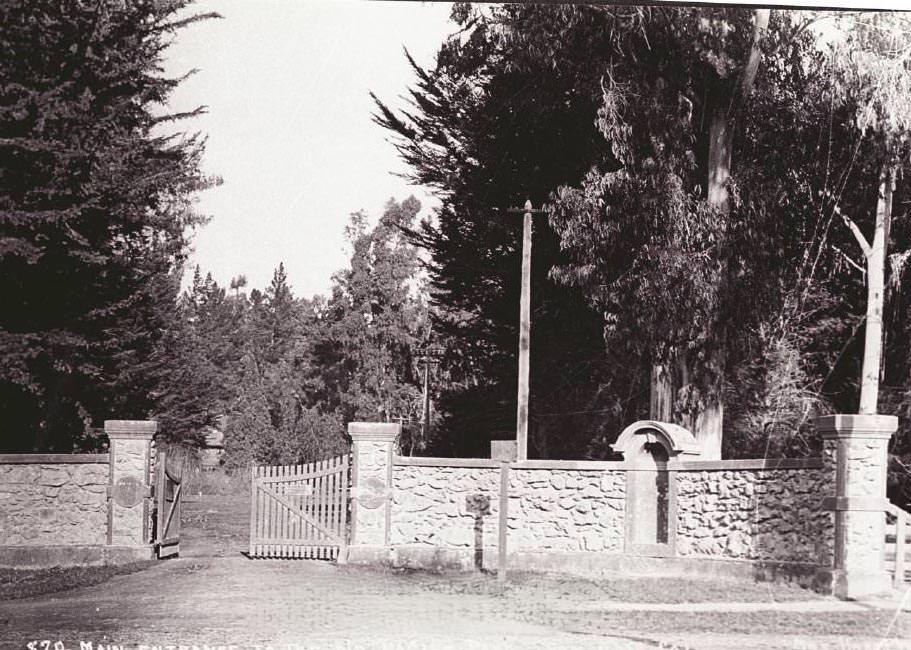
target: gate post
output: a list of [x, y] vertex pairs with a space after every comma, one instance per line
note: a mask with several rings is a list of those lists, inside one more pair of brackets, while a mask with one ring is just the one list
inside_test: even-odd
[[391, 513], [391, 493], [394, 447], [401, 430], [401, 423], [375, 423], [353, 422], [348, 424], [348, 432], [353, 441], [352, 496], [351, 506], [352, 520], [350, 541], [348, 547], [347, 562], [369, 564], [386, 562], [389, 558], [389, 537]]
[[829, 465], [835, 472], [835, 494], [823, 499], [823, 508], [835, 513], [834, 568], [822, 571], [830, 575], [832, 592], [839, 598], [852, 599], [889, 592], [892, 581], [884, 565], [887, 450], [889, 440], [897, 428], [897, 417], [882, 415], [848, 415], [838, 414], [818, 418], [815, 423], [823, 438]]
[[108, 501], [108, 521], [107, 542], [109, 546], [118, 547], [118, 555], [127, 555], [140, 559], [151, 559], [153, 555], [149, 526], [151, 489], [150, 485], [151, 445], [152, 438], [157, 430], [157, 421], [106, 420], [103, 425], [110, 442], [110, 473]]

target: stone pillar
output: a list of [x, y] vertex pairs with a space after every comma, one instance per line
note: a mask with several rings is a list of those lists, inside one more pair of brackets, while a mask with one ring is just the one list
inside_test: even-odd
[[891, 579], [884, 567], [886, 485], [888, 441], [897, 428], [897, 417], [882, 415], [839, 415], [820, 417], [816, 422], [824, 441], [825, 457], [834, 458], [835, 494], [824, 499], [822, 508], [834, 512], [835, 530], [833, 566], [830, 570], [832, 592], [841, 599], [854, 599], [888, 592], [891, 588]]
[[401, 425], [397, 423], [375, 423], [353, 422], [348, 424], [348, 431], [353, 443], [352, 495], [351, 508], [352, 525], [347, 557], [347, 561], [355, 563], [382, 563], [389, 560], [390, 551], [389, 538], [391, 511], [392, 459], [396, 442], [401, 430]]
[[157, 421], [107, 420], [103, 425], [110, 442], [110, 474], [108, 530], [108, 546], [124, 547], [137, 557], [151, 558], [153, 549], [150, 537], [151, 490], [150, 485], [151, 445], [152, 438], [157, 430]]

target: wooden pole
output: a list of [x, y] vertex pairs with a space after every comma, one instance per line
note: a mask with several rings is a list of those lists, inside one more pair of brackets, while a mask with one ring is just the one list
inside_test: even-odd
[[881, 176], [876, 212], [876, 225], [873, 239], [866, 254], [867, 266], [867, 303], [865, 327], [865, 337], [859, 410], [860, 414], [877, 414], [878, 394], [882, 364], [882, 317], [884, 297], [884, 283], [886, 252], [892, 212], [892, 194], [894, 190], [895, 172], [891, 169], [884, 169]]
[[500, 466], [499, 514], [498, 535], [498, 555], [497, 576], [499, 584], [505, 583], [507, 576], [507, 548], [508, 526], [508, 499], [509, 477], [509, 461], [501, 461]]
[[532, 214], [545, 214], [543, 209], [533, 209], [531, 201], [527, 200], [523, 208], [509, 208], [508, 213], [523, 213], [522, 269], [520, 303], [520, 318], [518, 376], [517, 422], [516, 438], [517, 442], [517, 460], [527, 460], [528, 444], [529, 371], [530, 343], [530, 282], [532, 242]]
[[518, 389], [517, 420], [517, 456], [519, 461], [527, 459], [528, 431], [529, 371], [530, 337], [530, 277], [532, 234], [532, 203], [526, 200], [523, 221], [522, 274], [521, 284]]

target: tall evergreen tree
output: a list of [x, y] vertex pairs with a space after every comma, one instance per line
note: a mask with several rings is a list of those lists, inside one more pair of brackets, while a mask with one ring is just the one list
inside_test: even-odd
[[163, 113], [162, 108], [179, 81], [161, 75], [161, 55], [175, 30], [204, 17], [175, 18], [187, 2], [43, 1], [11, 0], [0, 5], [0, 145], [0, 274], [5, 278], [0, 295], [0, 413], [17, 436], [3, 436], [2, 445], [16, 449], [71, 450], [86, 421], [147, 416], [152, 403], [147, 384], [130, 371], [148, 358], [169, 317], [177, 290], [172, 276], [186, 256], [188, 231], [203, 220], [191, 210], [190, 197], [209, 182], [198, 171], [203, 142], [197, 137], [162, 136], [160, 126], [185, 116]]
[[[445, 436], [436, 453], [487, 456], [490, 439], [515, 436], [516, 388], [522, 221], [506, 211], [530, 198], [537, 207], [561, 184], [579, 182], [590, 160], [608, 149], [593, 123], [601, 95], [599, 84], [613, 47], [590, 30], [596, 15], [587, 7], [502, 5], [477, 11], [461, 3], [454, 6], [453, 17], [461, 31], [442, 45], [434, 69], [424, 70], [411, 61], [417, 80], [410, 92], [415, 109], [398, 114], [378, 100], [377, 122], [394, 134], [401, 156], [410, 166], [413, 181], [435, 188], [442, 202], [436, 221], [423, 223], [414, 234], [414, 242], [428, 251], [435, 332], [452, 343], [447, 360], [456, 384], [442, 396]], [[605, 435], [617, 424], [632, 415], [642, 389], [640, 373], [620, 355], [605, 356], [602, 315], [587, 305], [584, 292], [560, 286], [549, 276], [552, 266], [566, 261], [554, 231], [545, 219], [534, 224], [531, 278], [531, 371], [530, 454], [539, 457], [573, 457], [608, 454]], [[533, 45], [503, 38], [504, 25], [515, 25], [518, 35], [531, 26], [552, 22], [566, 28], [578, 21], [590, 26], [546, 43], [559, 49], [553, 56], [529, 57]], [[606, 370], [613, 366], [629, 370], [613, 384]]]

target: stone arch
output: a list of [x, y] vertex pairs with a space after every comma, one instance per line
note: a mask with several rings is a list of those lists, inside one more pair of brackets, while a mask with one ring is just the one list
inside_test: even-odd
[[[679, 425], [651, 420], [641, 420], [630, 425], [623, 430], [615, 443], [610, 446], [614, 451], [623, 454], [624, 460], [633, 463], [652, 462], [656, 459], [661, 460], [670, 460], [680, 456], [698, 457], [701, 452], [701, 446], [690, 431]], [[664, 453], [652, 453], [658, 445]]]
[[673, 556], [675, 552], [676, 518], [676, 473], [668, 462], [682, 456], [697, 458], [702, 449], [691, 432], [679, 425], [651, 420], [642, 420], [634, 423], [624, 429], [612, 447], [615, 452], [622, 453], [628, 466], [626, 474], [625, 552], [635, 555], [657, 557]]

